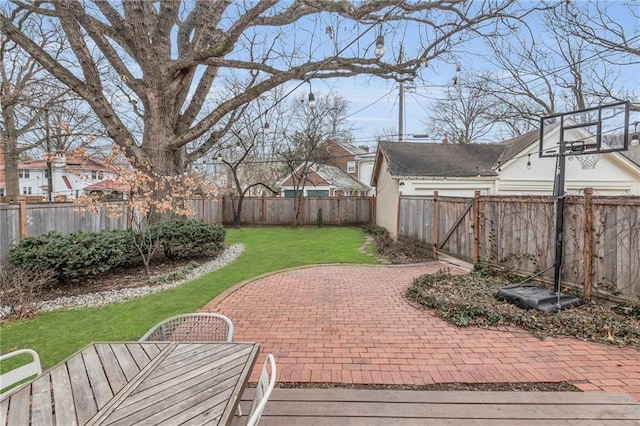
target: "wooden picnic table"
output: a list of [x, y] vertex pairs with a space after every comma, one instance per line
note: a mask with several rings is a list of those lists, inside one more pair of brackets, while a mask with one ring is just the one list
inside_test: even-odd
[[119, 425], [146, 424], [202, 424], [225, 425], [231, 422], [259, 351], [258, 343], [146, 342], [93, 343], [47, 372], [0, 400], [0, 425]]

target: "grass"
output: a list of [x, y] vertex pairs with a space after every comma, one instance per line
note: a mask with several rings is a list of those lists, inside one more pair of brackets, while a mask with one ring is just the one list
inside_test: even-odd
[[334, 263], [376, 263], [375, 258], [361, 254], [358, 249], [363, 243], [365, 234], [361, 229], [328, 227], [282, 228], [252, 228], [228, 229], [226, 244], [242, 243], [246, 249], [234, 263], [191, 282], [168, 291], [153, 294], [137, 299], [100, 308], [63, 310], [40, 314], [28, 320], [3, 323], [0, 327], [0, 352], [5, 353], [22, 348], [30, 348], [39, 352], [43, 368], [49, 368], [94, 341], [129, 341], [136, 340], [155, 324], [166, 317], [182, 313], [197, 311], [224, 290], [242, 281], [267, 273], [289, 268], [313, 264]]

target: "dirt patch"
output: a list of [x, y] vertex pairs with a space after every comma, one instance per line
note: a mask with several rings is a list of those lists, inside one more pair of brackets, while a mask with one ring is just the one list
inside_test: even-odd
[[387, 234], [376, 236], [375, 243], [376, 250], [379, 255], [392, 264], [403, 264], [429, 262], [437, 259], [433, 256], [433, 247], [412, 240], [400, 239], [396, 242]]

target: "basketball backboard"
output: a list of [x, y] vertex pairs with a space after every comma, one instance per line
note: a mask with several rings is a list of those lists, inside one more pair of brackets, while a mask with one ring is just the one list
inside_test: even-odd
[[628, 150], [629, 120], [629, 102], [619, 102], [597, 107], [564, 113], [560, 113], [542, 117], [540, 128], [540, 140], [539, 157], [549, 157], [597, 154]]

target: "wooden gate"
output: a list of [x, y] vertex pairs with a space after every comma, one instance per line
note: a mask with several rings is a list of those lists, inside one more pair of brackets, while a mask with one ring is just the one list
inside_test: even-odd
[[416, 239], [433, 246], [435, 256], [439, 252], [452, 255], [470, 262], [475, 262], [477, 258], [477, 240], [474, 236], [474, 228], [477, 224], [477, 216], [474, 212], [478, 197], [474, 198], [454, 197], [439, 197], [436, 190], [433, 197], [402, 197], [400, 204], [398, 236], [408, 238]]

